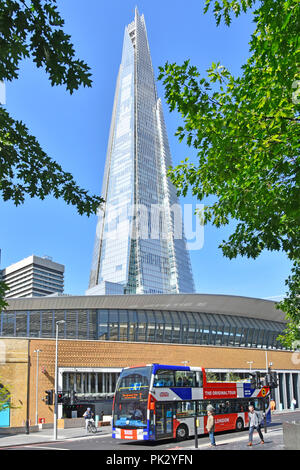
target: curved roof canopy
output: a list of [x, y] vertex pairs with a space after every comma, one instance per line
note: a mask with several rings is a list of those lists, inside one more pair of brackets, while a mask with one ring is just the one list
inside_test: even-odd
[[66, 309], [116, 309], [139, 310], [160, 310], [194, 312], [200, 312], [241, 316], [279, 322], [286, 322], [284, 312], [276, 308], [276, 302], [268, 300], [238, 296], [207, 294], [144, 294], [140, 295], [120, 295], [90, 296], [71, 296], [43, 297], [23, 298], [9, 299], [6, 311], [25, 310]]

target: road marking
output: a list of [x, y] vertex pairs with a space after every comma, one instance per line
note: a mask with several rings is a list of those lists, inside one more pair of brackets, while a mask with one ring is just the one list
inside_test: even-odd
[[21, 447], [32, 448], [36, 448], [38, 447], [39, 449], [56, 450], [68, 450], [70, 449], [62, 448], [46, 446], [42, 446], [38, 444], [36, 445], [29, 445], [23, 446]]
[[[95, 434], [93, 435], [89, 435], [85, 436], [68, 438], [69, 437], [60, 437], [55, 441], [46, 441], [46, 444], [53, 444], [73, 442], [84, 440], [87, 440], [95, 438], [101, 438], [110, 437], [110, 435], [109, 434], [105, 434], [99, 435]], [[10, 448], [29, 447], [29, 446], [33, 447], [38, 446], [41, 448], [43, 441], [39, 442], [34, 442], [30, 444], [26, 444], [25, 442], [24, 444], [2, 445], [0, 447], [0, 451], [2, 448], [6, 448], [6, 449]], [[41, 438], [46, 437], [52, 438], [51, 437], [53, 436], [47, 436], [43, 435], [45, 436], [35, 436]], [[59, 449], [62, 450], [69, 450], [67, 449]]]
[[81, 436], [69, 438], [68, 437], [62, 438], [64, 437], [57, 439], [60, 441], [64, 440], [65, 441], [70, 442], [82, 440], [97, 438], [102, 438], [109, 437], [109, 435], [108, 434], [104, 435], [100, 435], [94, 434], [96, 435], [88, 436], [90, 435], [85, 436]]
[[[65, 448], [50, 447], [42, 446], [38, 443], [34, 445], [23, 445], [9, 446], [5, 446], [4, 449], [14, 449], [31, 448], [45, 449], [52, 450], [70, 450]], [[0, 450], [1, 452], [1, 447]]]

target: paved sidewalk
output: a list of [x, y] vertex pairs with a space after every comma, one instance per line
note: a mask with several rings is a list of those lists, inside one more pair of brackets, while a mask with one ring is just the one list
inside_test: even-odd
[[[53, 429], [45, 429], [40, 431], [27, 434], [3, 435], [0, 434], [0, 450], [5, 447], [12, 446], [35, 444], [40, 443], [53, 442]], [[59, 429], [57, 431], [57, 441], [55, 442], [61, 441], [77, 439], [92, 439], [96, 437], [107, 436], [111, 434], [112, 430], [111, 426], [104, 426], [98, 428], [97, 433], [94, 434], [90, 433], [86, 434], [85, 428], [81, 427], [82, 428]]]
[[[282, 428], [277, 429], [275, 428], [271, 429], [269, 428], [267, 434], [263, 433], [264, 435], [264, 440], [265, 444], [263, 445], [260, 444], [260, 440], [256, 432], [254, 433], [253, 446], [249, 447], [247, 446], [248, 442], [248, 435], [241, 436], [239, 437], [235, 435], [230, 437], [223, 435], [215, 435], [217, 446], [213, 448], [210, 447], [209, 443], [201, 444], [198, 446], [199, 450], [253, 450], [284, 450]], [[191, 447], [188, 448], [195, 450], [195, 446]]]

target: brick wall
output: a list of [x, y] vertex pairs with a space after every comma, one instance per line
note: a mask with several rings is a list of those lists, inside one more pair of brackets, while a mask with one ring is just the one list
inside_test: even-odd
[[[166, 364], [180, 364], [184, 361], [189, 361], [189, 366], [199, 366], [207, 368], [242, 369], [248, 369], [247, 361], [253, 361], [253, 369], [264, 369], [266, 365], [265, 350], [246, 348], [229, 348], [225, 347], [160, 344], [96, 341], [59, 340], [59, 367], [123, 367], [156, 362]], [[30, 397], [29, 410], [31, 423], [35, 424], [36, 358], [35, 349], [41, 349], [39, 356], [39, 417], [45, 418], [46, 422], [51, 422], [53, 418], [53, 406], [47, 406], [42, 400], [45, 394], [45, 390], [54, 388], [55, 350], [55, 340], [41, 339], [31, 339], [29, 343], [30, 351]], [[26, 418], [27, 364], [27, 354], [28, 340], [2, 338], [7, 346], [9, 362], [0, 366], [0, 376], [5, 376], [13, 394], [14, 402], [22, 404], [20, 409], [11, 411], [13, 426], [21, 426]], [[292, 363], [292, 353], [284, 351], [278, 351], [268, 350], [268, 361], [273, 363], [273, 369], [300, 370], [300, 364]]]
[[12, 339], [0, 339], [2, 350], [0, 365], [0, 382], [8, 388], [12, 397], [11, 403], [13, 406], [10, 411], [10, 427], [25, 425], [27, 402], [27, 382], [28, 360], [28, 340]]

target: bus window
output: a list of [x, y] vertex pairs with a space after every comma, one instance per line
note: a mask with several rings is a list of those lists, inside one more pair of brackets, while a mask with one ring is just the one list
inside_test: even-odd
[[197, 371], [195, 372], [196, 376], [196, 387], [203, 387], [203, 375], [202, 371]]
[[175, 382], [177, 387], [195, 387], [195, 372], [191, 371], [175, 371]]
[[[226, 403], [222, 401], [223, 402], [218, 403], [218, 414], [225, 414], [226, 412]], [[217, 412], [216, 413], [217, 415]]]
[[172, 370], [165, 370], [159, 369], [154, 377], [154, 381], [153, 386], [156, 387], [173, 387], [174, 385], [174, 374]]
[[195, 414], [196, 406], [196, 402], [194, 401], [183, 401], [177, 403], [176, 416], [177, 418], [190, 417], [194, 416]]
[[225, 411], [223, 412], [227, 413], [230, 413], [231, 411], [231, 405], [230, 401], [226, 400], [228, 401], [225, 401]]
[[231, 403], [231, 413], [238, 413], [242, 412], [247, 411], [247, 409], [244, 404], [244, 401], [242, 400], [232, 400]]
[[242, 401], [241, 399], [241, 405], [243, 409], [241, 411], [247, 412], [249, 411], [248, 408], [250, 403], [247, 399], [243, 399]]
[[253, 405], [254, 403], [254, 406], [255, 410], [260, 411], [264, 410], [264, 406], [263, 401], [262, 399], [255, 399]]
[[207, 400], [199, 400], [197, 404], [198, 404], [197, 409], [197, 415], [200, 416], [204, 416], [208, 413], [207, 412], [206, 408], [209, 403]]

